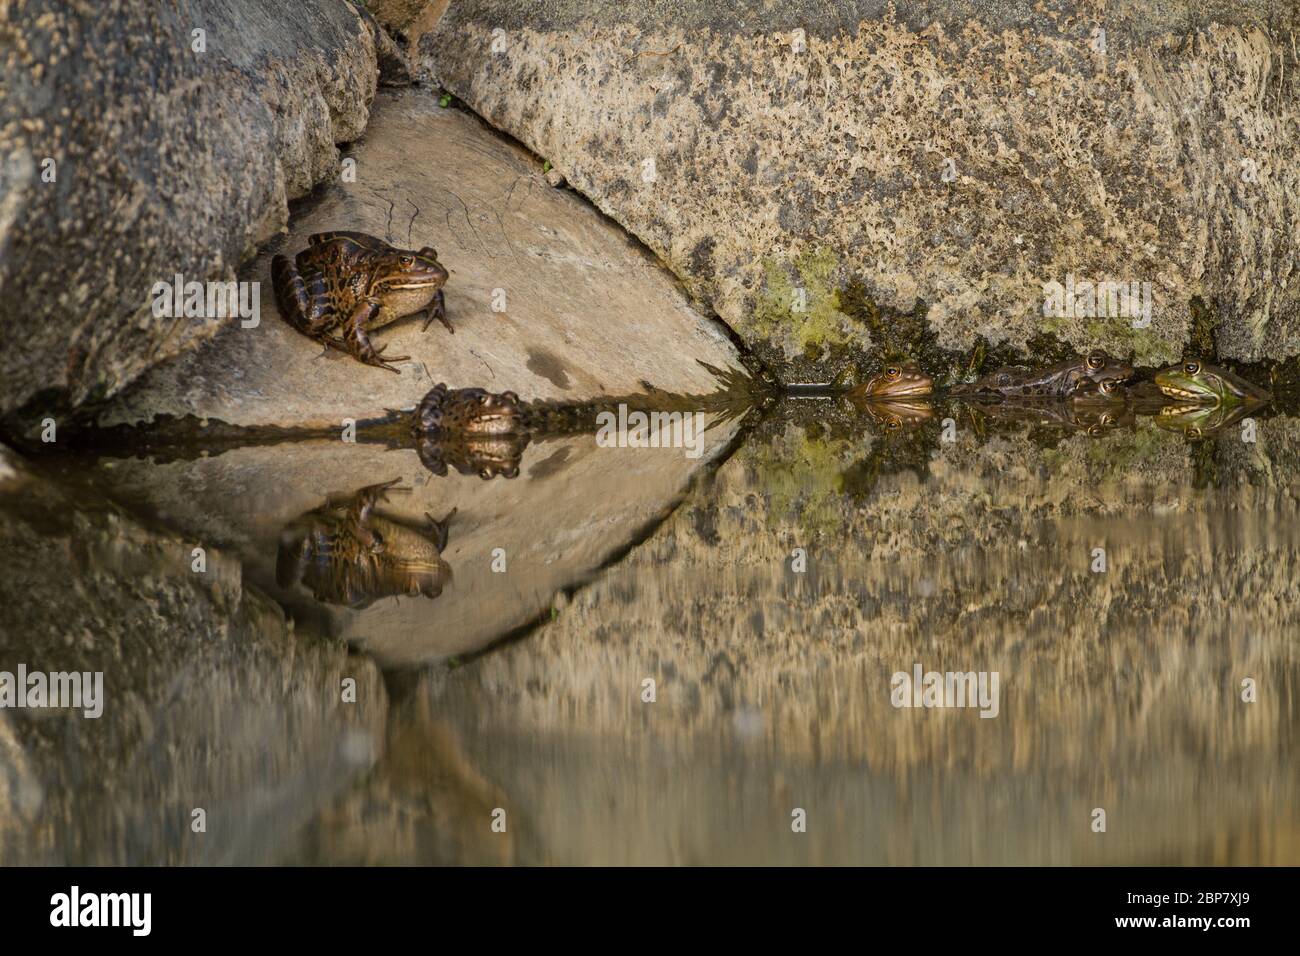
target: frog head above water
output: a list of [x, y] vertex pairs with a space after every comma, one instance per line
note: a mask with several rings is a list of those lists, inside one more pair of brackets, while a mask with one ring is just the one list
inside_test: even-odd
[[1271, 394], [1225, 369], [1203, 363], [1195, 359], [1191, 359], [1162, 370], [1154, 376], [1155, 383], [1165, 395], [1190, 403], [1213, 405], [1226, 405], [1270, 401]]
[[512, 392], [492, 393], [480, 388], [449, 389], [444, 383], [440, 383], [427, 393], [413, 415], [413, 429], [417, 436], [488, 436], [517, 434], [525, 430], [521, 407], [517, 395]]
[[897, 399], [929, 395], [933, 390], [933, 380], [914, 363], [890, 364], [861, 383], [848, 390], [845, 396], [851, 399]]

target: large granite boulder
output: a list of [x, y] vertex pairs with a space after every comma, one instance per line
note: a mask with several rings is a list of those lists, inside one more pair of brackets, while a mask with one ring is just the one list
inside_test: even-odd
[[[1300, 353], [1300, 284], [1297, 280], [1300, 169], [1297, 163], [1300, 7], [1265, 0], [1228, 4], [1204, 0], [929, 0], [897, 5], [878, 0], [772, 3], [749, 0], [639, 4], [562, 0], [522, 6], [510, 0], [462, 0], [429, 27], [436, 0], [420, 16], [401, 3], [418, 75], [437, 80], [490, 122], [550, 160], [569, 183], [641, 239], [771, 365], [792, 379], [823, 378], [872, 350], [919, 353], [939, 365], [983, 339], [1022, 354], [1054, 345], [1103, 346], [1150, 364], [1177, 358], [1186, 345], [1242, 361]], [[1137, 302], [1089, 303], [1082, 282], [1136, 283]], [[1050, 283], [1079, 291], [1057, 314], [1043, 314]]]
[[109, 396], [157, 361], [187, 349], [230, 319], [156, 318], [151, 310], [153, 285], [181, 273], [187, 280], [231, 280], [238, 265], [287, 222], [287, 202], [338, 174], [338, 144], [356, 139], [366, 124], [377, 81], [375, 30], [349, 3], [320, 0], [271, 5], [254, 0], [180, 0], [165, 4], [118, 0], [72, 5], [52, 0], [20, 0], [8, 5], [0, 26], [0, 415], [38, 399], [43, 407]]

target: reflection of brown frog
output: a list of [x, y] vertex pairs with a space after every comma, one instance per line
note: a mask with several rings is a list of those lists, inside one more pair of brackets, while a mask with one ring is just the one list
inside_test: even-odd
[[951, 392], [955, 395], [989, 396], [996, 395], [1021, 398], [1057, 398], [1071, 395], [1090, 384], [1116, 384], [1124, 382], [1134, 374], [1134, 367], [1099, 350], [1092, 350], [1087, 356], [1074, 358], [1045, 368], [1032, 368], [1024, 366], [1004, 366], [970, 383], [956, 386]]
[[507, 479], [518, 477], [523, 452], [529, 443], [530, 435], [525, 434], [482, 437], [427, 437], [419, 440], [417, 450], [423, 466], [437, 476], [447, 476], [449, 467], [464, 475], [476, 475], [487, 481], [499, 475]]
[[900, 400], [889, 400], [857, 399], [849, 398], [851, 404], [859, 411], [864, 413], [876, 423], [889, 431], [915, 428], [934, 417], [935, 413], [930, 403], [924, 399]]
[[1122, 391], [1106, 386], [1101, 389], [1096, 388], [1086, 389], [1069, 398], [1060, 398], [1049, 401], [968, 401], [971, 407], [991, 419], [1004, 422], [1025, 422], [1035, 426], [1044, 426], [1096, 438], [1118, 429], [1136, 426], [1136, 416], [1133, 407], [1124, 400]]
[[450, 389], [440, 382], [427, 393], [413, 414], [412, 428], [417, 440], [421, 461], [428, 470], [440, 476], [448, 474], [448, 465], [462, 474], [476, 474], [487, 480], [499, 475], [509, 479], [518, 476], [520, 460], [530, 438], [518, 397], [512, 392], [492, 393], [480, 388]]
[[277, 556], [276, 581], [284, 589], [300, 582], [321, 602], [360, 609], [388, 596], [405, 595], [437, 598], [453, 573], [441, 556], [447, 545], [449, 524], [454, 511], [439, 522], [426, 514], [424, 523], [411, 524], [375, 511], [397, 480], [365, 487], [353, 495], [329, 499], [324, 505], [302, 516], [284, 529]]

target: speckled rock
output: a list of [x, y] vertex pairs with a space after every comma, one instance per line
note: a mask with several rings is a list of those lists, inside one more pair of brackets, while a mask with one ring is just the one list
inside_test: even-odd
[[[1300, 123], [1300, 8], [1289, 3], [1131, 0], [925, 0], [900, 6], [875, 0], [618, 4], [597, 0], [557, 0], [521, 6], [508, 0], [467, 0], [455, 4], [418, 43], [416, 72], [439, 81], [477, 112], [551, 161], [570, 183], [645, 242], [767, 361], [791, 379], [824, 379], [867, 349], [915, 350], [919, 337], [942, 349], [968, 350], [978, 337], [1028, 353], [1043, 333], [1082, 348], [1098, 345], [1153, 363], [1176, 358], [1188, 339], [1193, 299], [1205, 302], [1221, 355], [1246, 361], [1300, 353], [1300, 168], [1295, 161]], [[1076, 281], [1151, 283], [1150, 327], [1080, 305], [1063, 316], [1044, 316], [1045, 284]], [[923, 315], [921, 331], [900, 333], [898, 316]]]
[[[195, 571], [194, 542], [150, 527], [86, 489], [63, 486], [0, 449], [0, 672], [102, 672], [101, 714], [87, 718], [84, 709], [0, 709], [0, 865], [258, 864], [271, 861], [274, 842], [304, 824], [383, 755], [387, 697], [375, 663], [349, 654], [344, 646], [292, 628], [275, 602], [244, 581], [239, 562], [217, 548], [206, 547], [204, 570]], [[343, 681], [355, 680], [355, 702], [345, 701]], [[205, 830], [195, 829], [194, 809], [205, 810]]]
[[252, 0], [181, 0], [163, 5], [122, 0], [74, 5], [46, 0], [16, 0], [0, 19], [0, 369], [0, 414], [25, 404], [35, 396], [75, 404], [115, 392], [152, 364], [198, 343], [229, 319], [156, 318], [150, 309], [152, 285], [180, 273], [188, 280], [233, 280], [236, 267], [287, 222], [287, 202], [339, 172], [337, 143], [355, 140], [366, 124], [377, 77], [374, 32], [348, 3], [320, 0], [271, 5]]

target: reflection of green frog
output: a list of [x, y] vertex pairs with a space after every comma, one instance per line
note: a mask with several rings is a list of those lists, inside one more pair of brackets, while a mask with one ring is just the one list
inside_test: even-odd
[[971, 383], [957, 386], [953, 390], [953, 395], [969, 395], [988, 394], [1006, 397], [1029, 397], [1044, 398], [1068, 396], [1093, 383], [1120, 383], [1130, 378], [1134, 373], [1133, 367], [1099, 350], [1094, 350], [1085, 357], [1079, 357], [1045, 368], [1036, 369], [1023, 366], [1005, 366]]
[[1252, 401], [1210, 405], [1206, 404], [1172, 405], [1161, 409], [1154, 419], [1156, 425], [1163, 430], [1180, 432], [1193, 441], [1209, 437], [1239, 422], [1266, 405], [1265, 401]]
[[1162, 370], [1155, 375], [1154, 380], [1164, 394], [1186, 403], [1217, 405], [1230, 405], [1251, 402], [1258, 403], [1270, 401], [1272, 397], [1270, 393], [1227, 370], [1192, 359]]
[[325, 505], [307, 513], [284, 528], [277, 556], [276, 582], [285, 589], [301, 581], [319, 601], [361, 609], [382, 598], [397, 595], [421, 595], [431, 599], [439, 596], [445, 583], [452, 578], [451, 569], [441, 557], [448, 541], [448, 525], [455, 511], [439, 522], [426, 514], [424, 523], [415, 525], [376, 513], [375, 507], [395, 484], [395, 480], [363, 488], [354, 495], [328, 499]]

